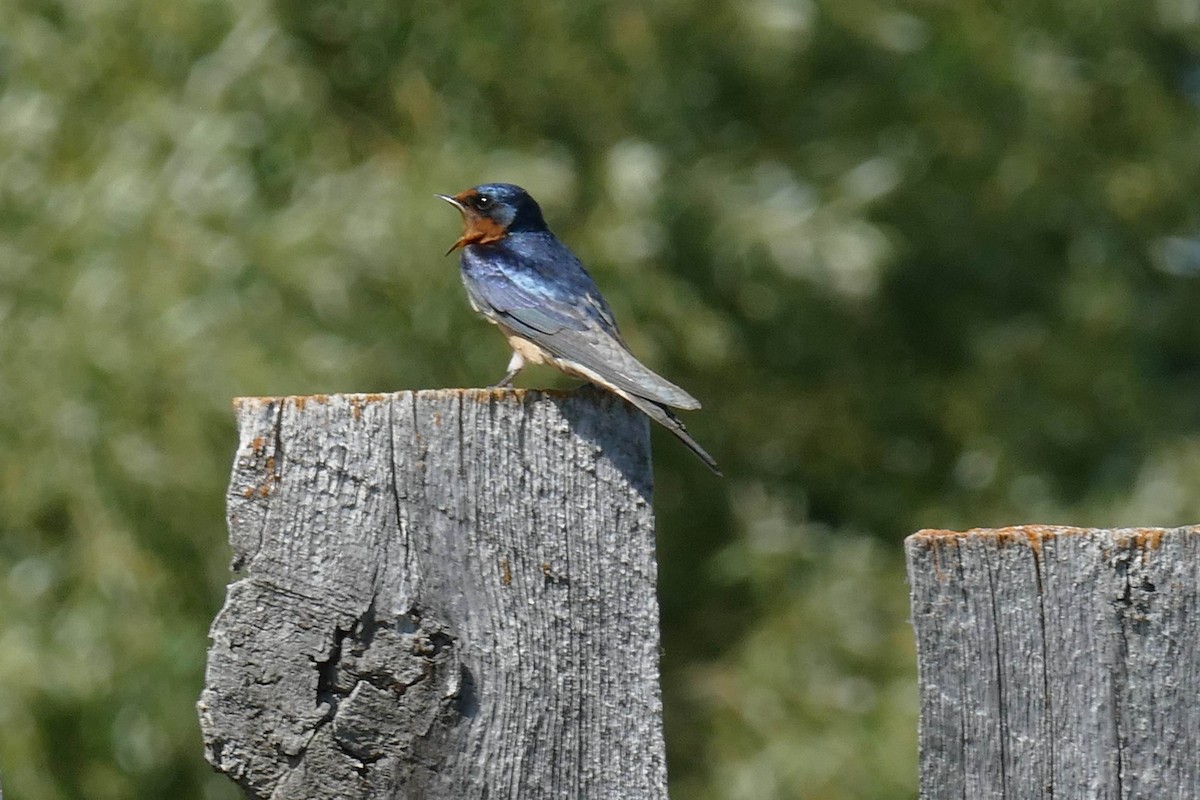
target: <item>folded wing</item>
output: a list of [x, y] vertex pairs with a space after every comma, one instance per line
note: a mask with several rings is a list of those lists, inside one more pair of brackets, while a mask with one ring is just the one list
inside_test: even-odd
[[539, 282], [538, 290], [524, 286], [511, 276], [520, 272], [507, 270], [490, 273], [485, 280], [465, 280], [467, 289], [476, 308], [514, 333], [532, 342], [561, 360], [573, 363], [625, 392], [665, 405], [687, 410], [700, 409], [700, 403], [688, 393], [643, 365], [627, 349], [614, 322], [611, 311], [586, 273], [579, 267], [579, 274], [563, 288], [547, 290], [545, 282]]

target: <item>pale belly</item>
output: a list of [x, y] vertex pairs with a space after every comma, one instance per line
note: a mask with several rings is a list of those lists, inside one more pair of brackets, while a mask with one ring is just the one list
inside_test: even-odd
[[508, 341], [513, 350], [517, 353], [527, 362], [537, 364], [549, 364], [553, 366], [558, 366], [558, 360], [537, 345], [507, 330], [502, 327]]
[[549, 365], [571, 376], [598, 383], [607, 386], [608, 382], [588, 370], [572, 362], [560, 359], [529, 340], [522, 337], [501, 324], [496, 323], [504, 334], [514, 352], [527, 363]]

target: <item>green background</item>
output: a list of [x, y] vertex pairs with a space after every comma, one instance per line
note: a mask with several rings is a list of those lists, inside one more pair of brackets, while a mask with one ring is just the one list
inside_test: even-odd
[[[954, 0], [708, 0], [531, 2], [0, 0], [0, 768], [7, 799], [235, 798], [233, 785], [203, 762], [194, 706], [201, 685], [207, 629], [229, 579], [222, 500], [235, 441], [231, 396], [487, 385], [504, 372], [506, 343], [468, 308], [448, 246], [459, 233], [458, 215], [430, 195], [496, 179], [524, 184], [606, 291], [635, 353], [705, 402], [686, 422], [728, 475], [719, 481], [667, 433], [655, 431], [668, 739], [674, 797], [703, 800], [914, 797], [916, 686], [900, 541], [917, 528], [1029, 523], [1176, 525], [1200, 520], [1200, 10], [1198, 0]], [[553, 372], [531, 369], [519, 386], [571, 385]]]

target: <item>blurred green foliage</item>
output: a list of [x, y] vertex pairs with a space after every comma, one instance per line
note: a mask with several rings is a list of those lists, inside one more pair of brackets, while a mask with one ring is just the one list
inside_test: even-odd
[[[916, 529], [1035, 521], [1083, 524], [1183, 524], [1200, 511], [1200, 2], [797, 0], [458, 3], [382, 0], [0, 0], [0, 709], [0, 772], [10, 799], [234, 798], [233, 786], [203, 763], [193, 704], [201, 686], [206, 629], [228, 580], [222, 501], [233, 444], [231, 396], [489, 384], [503, 372], [506, 344], [467, 308], [452, 259], [441, 258], [459, 223], [431, 194], [498, 179], [529, 187], [605, 289], [636, 352], [706, 402], [687, 422], [730, 476], [718, 483], [676, 442], [656, 432], [668, 732], [675, 797], [707, 800], [906, 797], [915, 794], [915, 676], [898, 539]], [[534, 369], [523, 385], [566, 382]]]

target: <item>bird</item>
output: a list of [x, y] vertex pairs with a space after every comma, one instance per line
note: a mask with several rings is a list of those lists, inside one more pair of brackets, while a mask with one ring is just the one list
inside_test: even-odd
[[502, 331], [513, 351], [504, 376], [494, 387], [508, 387], [527, 363], [550, 365], [567, 374], [594, 383], [618, 395], [675, 435], [716, 475], [722, 474], [712, 456], [692, 437], [671, 409], [696, 410], [702, 406], [692, 395], [644, 366], [632, 353], [618, 329], [613, 312], [580, 260], [549, 228], [539, 205], [525, 189], [510, 183], [486, 183], [452, 195], [434, 195], [459, 209], [464, 225], [463, 235], [446, 252], [446, 256], [461, 248], [461, 275], [471, 307]]

